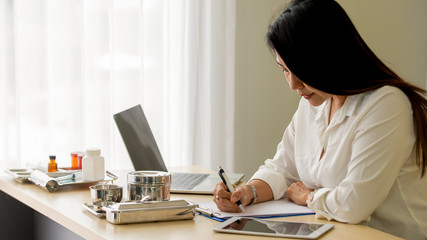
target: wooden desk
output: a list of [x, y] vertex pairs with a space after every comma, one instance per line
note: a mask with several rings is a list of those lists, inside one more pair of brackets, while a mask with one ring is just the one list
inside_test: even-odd
[[[81, 185], [69, 187], [61, 187], [58, 192], [50, 193], [35, 185], [31, 184], [21, 184], [5, 173], [0, 173], [0, 190], [20, 201], [80, 236], [86, 239], [166, 239], [170, 240], [177, 239], [246, 239], [251, 238], [259, 240], [264, 239], [274, 239], [267, 237], [260, 237], [230, 234], [216, 233], [210, 229], [218, 224], [218, 222], [202, 216], [196, 216], [193, 220], [117, 225], [111, 224], [104, 219], [100, 219], [83, 209], [82, 204], [91, 201], [88, 185]], [[335, 227], [320, 239], [367, 239], [383, 240], [401, 239], [394, 236], [371, 228], [363, 225], [353, 225], [340, 223], [333, 221]], [[210, 201], [213, 197], [210, 195], [173, 194], [171, 199], [183, 199], [194, 202]], [[285, 219], [290, 220], [306, 222], [324, 223], [329, 221], [317, 219], [312, 215], [305, 216], [289, 217]], [[126, 184], [126, 173], [130, 171], [112, 171], [121, 177], [114, 183], [124, 186], [124, 196], [127, 197]], [[197, 167], [189, 168], [176, 168], [171, 170], [180, 171], [207, 172], [204, 168]]]

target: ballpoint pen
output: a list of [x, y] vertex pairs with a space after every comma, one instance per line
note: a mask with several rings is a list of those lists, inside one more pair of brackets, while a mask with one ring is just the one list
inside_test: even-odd
[[[233, 186], [225, 173], [223, 169], [219, 166], [218, 167], [218, 173], [223, 182], [227, 187], [229, 192], [233, 193], [235, 190]], [[236, 203], [240, 208], [243, 211], [241, 212], [245, 211], [245, 209], [239, 199]]]

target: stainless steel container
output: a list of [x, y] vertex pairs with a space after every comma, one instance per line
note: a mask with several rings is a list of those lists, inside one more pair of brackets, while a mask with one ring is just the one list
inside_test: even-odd
[[122, 200], [123, 191], [123, 187], [118, 185], [108, 184], [96, 184], [98, 185], [94, 185], [90, 186], [91, 198], [94, 206], [100, 207], [108, 205], [119, 202]]
[[145, 222], [166, 221], [193, 219], [195, 215], [195, 209], [198, 204], [190, 203], [184, 200], [171, 200], [173, 201], [155, 202], [130, 202], [113, 204], [102, 208], [105, 212], [105, 217], [108, 222], [115, 224], [124, 224]]
[[134, 171], [127, 174], [127, 180], [128, 200], [161, 201], [168, 201], [170, 198], [170, 194], [171, 174], [166, 172], [158, 171]]

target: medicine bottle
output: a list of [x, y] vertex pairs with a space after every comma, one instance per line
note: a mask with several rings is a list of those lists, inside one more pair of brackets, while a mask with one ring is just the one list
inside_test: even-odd
[[56, 158], [56, 156], [54, 155], [50, 155], [49, 157], [50, 161], [48, 165], [48, 172], [57, 172], [57, 163], [55, 162]]
[[101, 155], [101, 150], [99, 149], [87, 149], [85, 155], [82, 159], [82, 166], [83, 180], [86, 181], [93, 181], [104, 180], [105, 176], [105, 166], [104, 159]]
[[82, 159], [85, 155], [85, 153], [83, 152], [79, 152], [77, 156], [78, 160], [78, 169], [82, 169]]
[[78, 164], [78, 153], [80, 152], [75, 151], [77, 152], [71, 152], [71, 168], [72, 170], [76, 170], [79, 169]]

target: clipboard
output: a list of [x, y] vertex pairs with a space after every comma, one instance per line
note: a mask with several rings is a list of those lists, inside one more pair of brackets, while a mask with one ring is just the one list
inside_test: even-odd
[[301, 206], [297, 204], [286, 199], [279, 199], [255, 204], [251, 205], [245, 207], [245, 211], [240, 213], [234, 213], [224, 212], [219, 210], [216, 205], [213, 201], [206, 202], [202, 202], [198, 203], [199, 206], [195, 209], [204, 216], [208, 217], [217, 221], [224, 221], [232, 217], [250, 217], [263, 218], [282, 217], [304, 215], [311, 215], [316, 213], [313, 210], [305, 206]]

